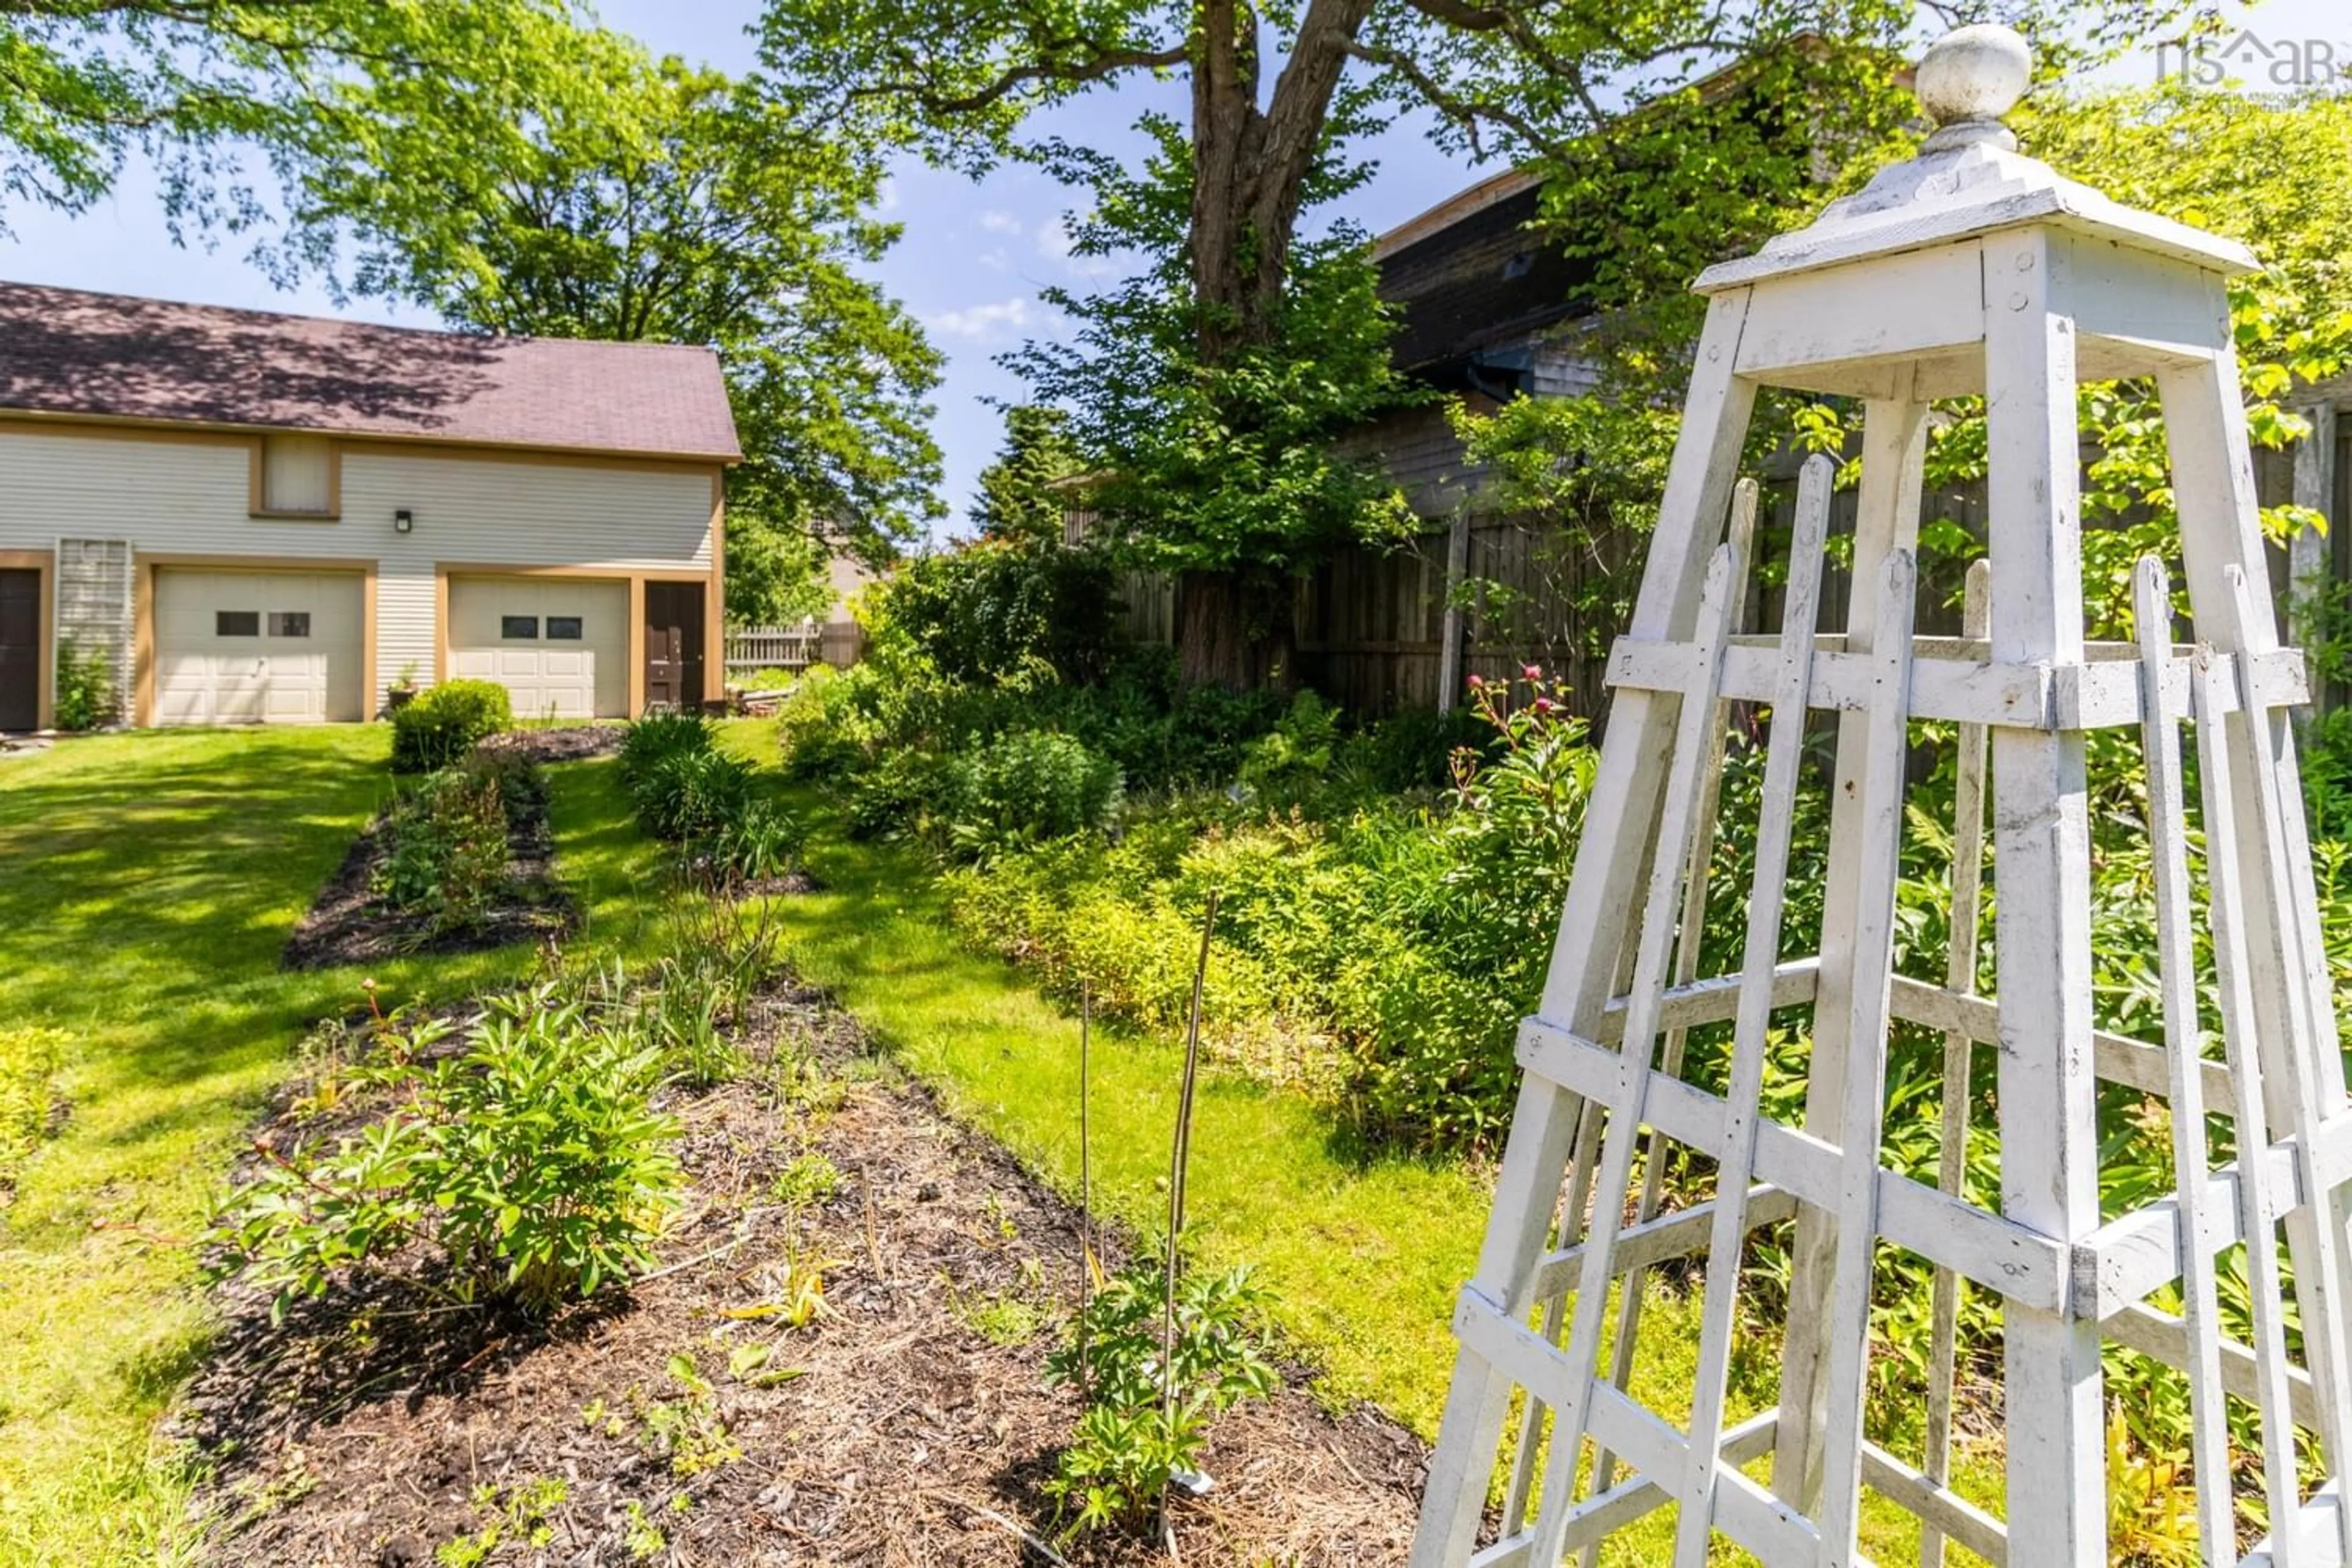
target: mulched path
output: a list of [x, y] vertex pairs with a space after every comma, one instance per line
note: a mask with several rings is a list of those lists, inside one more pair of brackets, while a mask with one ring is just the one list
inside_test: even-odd
[[[625, 1295], [536, 1326], [441, 1311], [396, 1279], [333, 1292], [272, 1328], [267, 1302], [233, 1285], [222, 1289], [223, 1331], [177, 1421], [216, 1467], [206, 1495], [215, 1562], [416, 1565], [502, 1517], [509, 1522], [488, 1563], [737, 1564], [1003, 1564], [1046, 1562], [1055, 1510], [1039, 1489], [1076, 1415], [1076, 1399], [1042, 1378], [1071, 1284], [1076, 1215], [992, 1142], [962, 1128], [871, 1049], [850, 1021], [816, 994], [784, 988], [763, 998], [746, 1033], [755, 1068], [743, 1080], [675, 1102], [694, 1193], [657, 1272]], [[1312, 1395], [1310, 1373], [1295, 1367], [1276, 1400], [1237, 1407], [1218, 1425], [1206, 1460], [1216, 1488], [1169, 1510], [1181, 1563], [1373, 1564], [1404, 1560], [1427, 1453], [1412, 1434], [1360, 1405], [1333, 1415]], [[762, 1315], [796, 1268], [822, 1271], [826, 1313], [801, 1330]], [[841, 1178], [830, 1198], [798, 1210], [777, 1201], [776, 1177], [810, 1153], [830, 1159]], [[655, 1434], [683, 1410], [705, 1441], [740, 1455], [687, 1475]], [[1071, 1564], [1168, 1562], [1157, 1543], [1100, 1539], [1055, 1546]], [[672, 1368], [688, 1355], [712, 1392], [698, 1410]], [[516, 1500], [561, 1480], [561, 1500], [518, 1514]]]

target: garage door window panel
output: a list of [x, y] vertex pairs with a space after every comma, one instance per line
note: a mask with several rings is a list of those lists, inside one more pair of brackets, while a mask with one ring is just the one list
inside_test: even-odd
[[537, 616], [507, 615], [500, 617], [500, 636], [503, 640], [537, 640], [539, 634], [539, 620]]
[[550, 640], [578, 641], [584, 639], [583, 617], [552, 616], [547, 618], [545, 636]]
[[310, 614], [306, 611], [274, 611], [269, 613], [268, 633], [271, 637], [307, 638], [310, 637]]
[[260, 614], [257, 611], [219, 610], [215, 614], [215, 636], [223, 637], [247, 637], [260, 636]]

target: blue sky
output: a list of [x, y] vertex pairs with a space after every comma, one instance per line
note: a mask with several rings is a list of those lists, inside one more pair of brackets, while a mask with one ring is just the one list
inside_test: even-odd
[[[992, 361], [1026, 337], [1053, 337], [1060, 322], [1035, 298], [1046, 284], [1086, 283], [1087, 261], [1068, 257], [1060, 221], [1072, 195], [1033, 169], [1002, 170], [980, 181], [908, 163], [891, 180], [888, 216], [905, 226], [902, 240], [877, 270], [882, 284], [917, 316], [947, 358], [945, 379], [936, 394], [936, 435], [945, 458], [949, 531], [959, 531], [973, 482], [1002, 438], [1001, 416], [986, 398], [1019, 398], [1022, 384]], [[132, 168], [109, 200], [76, 218], [15, 205], [6, 215], [15, 237], [0, 239], [0, 279], [204, 302], [432, 326], [431, 315], [367, 300], [340, 308], [315, 285], [280, 291], [247, 262], [234, 239], [212, 252], [174, 247], [160, 217], [153, 180], [144, 168]], [[656, 52], [677, 54], [731, 71], [750, 70], [754, 51], [743, 30], [760, 13], [759, 0], [601, 0], [598, 9], [608, 25], [636, 35]], [[1339, 210], [1376, 231], [1409, 217], [1481, 175], [1430, 146], [1425, 119], [1395, 125], [1370, 152], [1381, 164], [1380, 176]], [[1076, 142], [1116, 150], [1139, 145], [1129, 127], [1147, 107], [1182, 111], [1181, 88], [1145, 79], [1098, 90], [1040, 123]]]
[[[1067, 256], [1059, 220], [1073, 197], [1033, 169], [1002, 170], [979, 182], [910, 163], [892, 181], [889, 216], [905, 226], [903, 239], [878, 269], [882, 283], [923, 322], [949, 362], [937, 396], [936, 434], [946, 458], [947, 529], [959, 530], [974, 479], [1000, 440], [1001, 418], [986, 399], [1019, 397], [1021, 383], [992, 360], [1027, 337], [1053, 337], [1060, 322], [1035, 298], [1044, 285], [1086, 281], [1085, 262]], [[340, 310], [315, 286], [280, 292], [246, 261], [234, 242], [212, 252], [175, 248], [161, 222], [152, 178], [134, 167], [110, 199], [75, 219], [19, 205], [6, 215], [16, 237], [0, 239], [0, 278], [173, 299], [432, 325], [431, 317], [363, 301]], [[1429, 117], [1407, 116], [1362, 150], [1379, 164], [1379, 174], [1337, 210], [1376, 232], [1412, 216], [1484, 174], [1440, 153], [1429, 142]], [[649, 47], [738, 72], [751, 68], [753, 49], [743, 30], [759, 14], [760, 0], [601, 0], [607, 24], [639, 36]], [[1178, 86], [1134, 78], [1060, 109], [1038, 128], [1116, 152], [1138, 147], [1131, 122], [1149, 107], [1181, 115], [1185, 104]], [[2249, 14], [2253, 27], [2267, 39], [2340, 39], [2352, 33], [2336, 0], [2273, 0]], [[2106, 79], [2136, 85], [2153, 79], [2154, 58], [2142, 52], [2116, 63]], [[2342, 44], [2336, 58], [2352, 63], [2352, 44]]]

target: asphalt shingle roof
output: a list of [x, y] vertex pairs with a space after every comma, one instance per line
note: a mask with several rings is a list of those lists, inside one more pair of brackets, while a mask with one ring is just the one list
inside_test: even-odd
[[311, 431], [347, 436], [730, 461], [741, 457], [717, 355], [703, 346], [470, 335], [0, 282], [0, 411]]

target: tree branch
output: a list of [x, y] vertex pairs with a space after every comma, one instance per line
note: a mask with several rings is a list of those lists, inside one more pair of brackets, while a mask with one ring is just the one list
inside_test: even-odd
[[911, 97], [936, 113], [965, 113], [989, 107], [1025, 83], [1043, 81], [1076, 85], [1100, 79], [1121, 70], [1171, 68], [1186, 62], [1189, 47], [1181, 44], [1157, 50], [1093, 47], [1088, 58], [1070, 63], [1045, 61], [1011, 68], [983, 88], [963, 94], [944, 94], [916, 82], [903, 81], [850, 88], [850, 98]]

